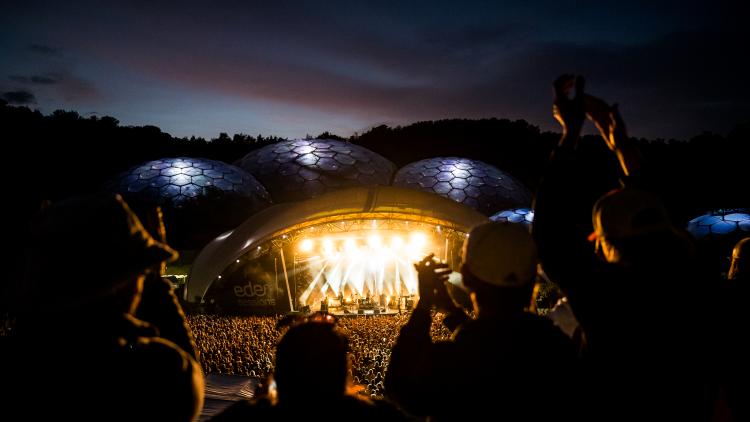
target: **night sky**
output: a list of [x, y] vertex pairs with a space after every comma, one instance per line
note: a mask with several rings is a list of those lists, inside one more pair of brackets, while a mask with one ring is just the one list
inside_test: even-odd
[[366, 6], [354, 1], [299, 2], [273, 1], [93, 2], [61, 1], [26, 1], [2, 2], [0, 17], [0, 96], [13, 104], [24, 104], [47, 113], [59, 108], [79, 111], [83, 115], [112, 115], [126, 125], [155, 125], [175, 136], [215, 137], [221, 132], [301, 137], [331, 131], [345, 137], [380, 124], [396, 125], [431, 119], [496, 117], [527, 120], [545, 130], [558, 129], [551, 116], [551, 81], [562, 72], [586, 74], [589, 92], [619, 104], [633, 137], [687, 138], [707, 130], [725, 134], [739, 123], [750, 121], [750, 105], [747, 8], [738, 2], [574, 1], [499, 2], [379, 1]]

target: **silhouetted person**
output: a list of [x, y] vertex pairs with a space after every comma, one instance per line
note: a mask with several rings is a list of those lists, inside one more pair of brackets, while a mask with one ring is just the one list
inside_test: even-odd
[[[429, 256], [417, 264], [420, 299], [409, 320], [402, 329], [393, 350], [385, 381], [386, 393], [406, 410], [416, 415], [445, 420], [550, 420], [555, 417], [565, 421], [577, 407], [572, 401], [576, 392], [574, 374], [577, 359], [576, 352], [569, 338], [547, 319], [528, 312], [536, 276], [536, 247], [527, 230], [519, 226], [493, 222], [474, 227], [464, 245], [462, 272], [464, 286], [470, 291], [476, 319], [470, 319], [448, 299], [445, 284], [449, 270], [446, 264], [437, 263]], [[449, 312], [443, 323], [454, 331], [451, 341], [433, 342], [430, 335], [432, 305]]]
[[406, 419], [395, 407], [382, 400], [372, 401], [349, 392], [348, 368], [348, 339], [336, 328], [334, 316], [316, 312], [312, 317], [292, 326], [279, 341], [276, 351], [276, 367], [273, 378], [276, 385], [275, 392], [271, 391], [269, 396], [261, 397], [253, 401], [238, 401], [213, 420], [220, 421], [289, 420], [368, 421], [396, 421]]
[[[4, 397], [8, 401], [1, 412], [27, 420], [155, 420], [188, 421], [196, 419], [202, 406], [204, 383], [200, 367], [193, 357], [167, 338], [160, 337], [157, 327], [135, 317], [148, 273], [158, 270], [160, 263], [176, 258], [176, 251], [153, 239], [120, 196], [109, 195], [71, 199], [53, 205], [41, 213], [33, 223], [27, 256], [26, 288], [23, 310], [6, 355], [2, 358]], [[164, 303], [171, 299], [163, 289], [150, 289], [150, 294], [162, 294]], [[178, 332], [186, 327], [182, 324], [164, 331]]]
[[750, 420], [750, 364], [748, 360], [750, 353], [750, 311], [746, 303], [750, 297], [750, 236], [739, 241], [733, 249], [727, 283], [723, 296], [720, 328], [722, 335], [722, 367], [721, 379], [725, 397], [734, 421], [741, 421]]
[[[616, 107], [610, 107], [600, 100], [583, 93], [583, 78], [564, 75], [555, 82], [554, 116], [563, 126], [563, 136], [552, 157], [536, 197], [533, 229], [545, 273], [565, 292], [575, 315], [585, 333], [587, 347], [584, 356], [588, 387], [588, 408], [594, 420], [705, 420], [710, 417], [715, 388], [712, 356], [712, 318], [715, 296], [710, 287], [712, 281], [696, 268], [692, 242], [686, 234], [672, 225], [659, 198], [647, 190], [646, 176], [638, 150], [628, 138]], [[587, 114], [599, 128], [605, 143], [598, 145], [582, 140], [579, 135]], [[608, 177], [619, 168], [624, 188]], [[568, 98], [575, 84], [576, 96]]]

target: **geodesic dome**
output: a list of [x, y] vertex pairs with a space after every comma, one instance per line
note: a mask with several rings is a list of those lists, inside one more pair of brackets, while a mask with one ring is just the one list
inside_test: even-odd
[[515, 223], [522, 224], [528, 228], [530, 228], [533, 222], [534, 215], [534, 211], [528, 208], [518, 208], [514, 209], [511, 209], [498, 212], [489, 217], [491, 221], [510, 223]]
[[145, 212], [157, 206], [162, 207], [170, 244], [182, 249], [190, 249], [200, 247], [219, 234], [235, 226], [251, 215], [270, 205], [269, 195], [265, 189], [252, 175], [237, 167], [218, 161], [201, 158], [178, 157], [149, 161], [123, 172], [110, 183], [109, 190], [122, 194], [125, 199], [137, 211]]
[[252, 174], [265, 185], [275, 202], [297, 201], [315, 197], [334, 190], [349, 187], [381, 185], [389, 185], [395, 168], [393, 163], [376, 153], [360, 146], [338, 140], [307, 139], [284, 141], [252, 151], [236, 163]]
[[491, 165], [477, 160], [453, 157], [437, 157], [411, 163], [398, 170], [394, 178], [393, 185], [430, 192], [440, 195], [471, 207], [487, 215], [491, 215], [499, 210], [520, 207], [529, 206], [531, 202], [531, 192], [513, 177]]
[[195, 200], [229, 197], [246, 198], [258, 203], [258, 208], [262, 208], [269, 203], [269, 196], [266, 190], [252, 175], [237, 167], [219, 161], [200, 158], [178, 157], [150, 161], [134, 167], [119, 175], [113, 182], [113, 190], [121, 194], [128, 199], [171, 207], [180, 208]]
[[699, 238], [710, 236], [721, 236], [730, 234], [739, 231], [750, 232], [750, 213], [746, 210], [720, 210], [707, 213], [689, 221], [687, 229], [694, 237]]

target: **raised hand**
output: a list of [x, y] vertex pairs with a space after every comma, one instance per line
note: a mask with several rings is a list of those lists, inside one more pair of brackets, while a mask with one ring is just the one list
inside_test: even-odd
[[434, 259], [434, 254], [430, 254], [420, 261], [414, 264], [418, 274], [419, 293], [421, 305], [432, 306], [438, 300], [442, 303], [447, 294], [444, 283], [448, 281], [448, 276], [451, 271], [447, 264], [439, 262]]
[[606, 143], [611, 150], [616, 151], [627, 139], [627, 133], [625, 129], [625, 125], [619, 113], [617, 104], [610, 106], [604, 101], [596, 97], [587, 94], [585, 95], [586, 117], [595, 124]]
[[[563, 129], [564, 136], [571, 136], [576, 137], [579, 135], [586, 117], [586, 110], [584, 102], [584, 89], [585, 81], [583, 77], [568, 74], [564, 74], [557, 78], [553, 83], [554, 91], [553, 114], [554, 118], [560, 123]], [[575, 87], [575, 95], [570, 99], [570, 94]]]
[[638, 171], [640, 167], [641, 155], [637, 147], [628, 137], [625, 125], [618, 108], [617, 104], [610, 106], [602, 100], [593, 96], [585, 95], [586, 112], [586, 116], [595, 124], [610, 150], [614, 152], [617, 156], [624, 174], [629, 176]]

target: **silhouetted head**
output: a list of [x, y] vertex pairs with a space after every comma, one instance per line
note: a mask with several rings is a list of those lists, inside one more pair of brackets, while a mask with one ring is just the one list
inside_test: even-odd
[[317, 402], [339, 398], [345, 394], [347, 382], [348, 358], [348, 342], [346, 337], [337, 330], [333, 322], [324, 319], [305, 322], [291, 327], [278, 342], [276, 353], [276, 367], [274, 375], [277, 386], [279, 402], [285, 404], [304, 402]]
[[[605, 260], [611, 263], [628, 263], [637, 262], [642, 258], [650, 259], [672, 251], [664, 250], [668, 244], [674, 244], [682, 242], [683, 238], [673, 226], [670, 221], [665, 207], [660, 199], [652, 193], [632, 188], [622, 188], [610, 192], [599, 199], [593, 207], [592, 216], [594, 231], [589, 237], [589, 241], [595, 241], [597, 250]], [[663, 250], [654, 256], [651, 252], [657, 247]]]
[[750, 279], [750, 237], [747, 237], [740, 240], [733, 249], [732, 258], [730, 269], [727, 277], [734, 280], [743, 279]]
[[485, 314], [493, 312], [495, 307], [512, 308], [518, 311], [529, 305], [537, 272], [537, 251], [536, 246], [528, 230], [519, 225], [496, 222], [491, 222], [474, 227], [465, 241], [462, 254], [463, 262], [461, 271], [464, 285], [472, 292], [472, 299], [476, 307]]
[[154, 240], [144, 228], [137, 217], [119, 195], [106, 195], [75, 198], [54, 204], [42, 211], [32, 223], [32, 232], [28, 247], [26, 280], [28, 287], [30, 305], [44, 311], [68, 309], [90, 304], [117, 295], [134, 297], [139, 292], [138, 288], [142, 275], [162, 262], [176, 258], [176, 252], [167, 246]]

